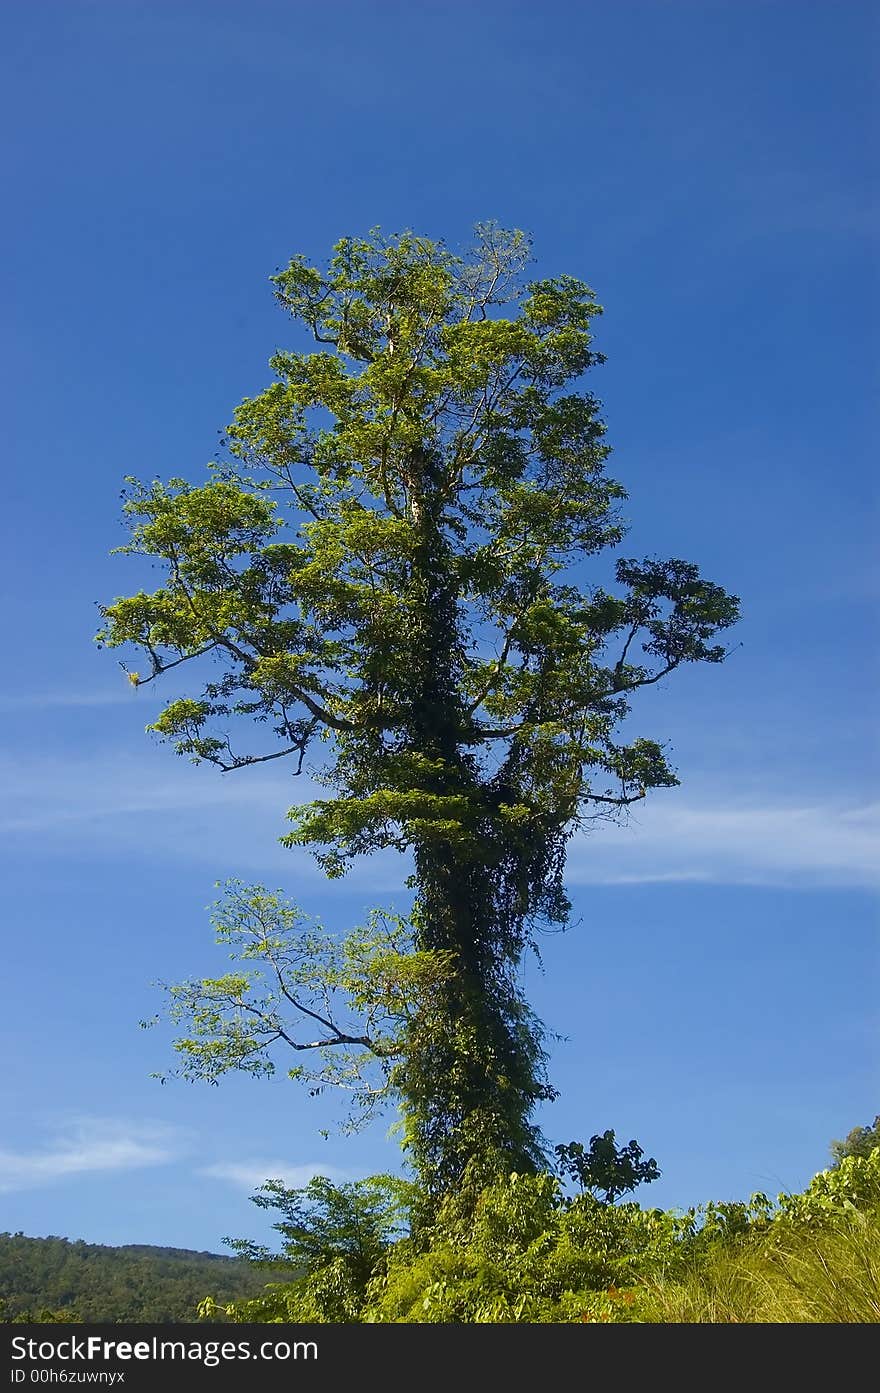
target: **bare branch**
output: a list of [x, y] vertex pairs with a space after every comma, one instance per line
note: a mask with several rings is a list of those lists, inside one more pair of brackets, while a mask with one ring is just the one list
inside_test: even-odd
[[605, 796], [590, 793], [581, 795], [584, 801], [588, 801], [617, 806], [626, 806], [644, 799], [647, 795], [647, 789], [641, 789], [636, 795], [622, 795], [619, 797]]
[[218, 643], [215, 639], [192, 653], [185, 654], [170, 662], [164, 662], [158, 655], [146, 639], [140, 643], [149, 653], [153, 666], [153, 670], [149, 676], [145, 677], [138, 676], [133, 685], [140, 687], [146, 685], [165, 672], [193, 659], [203, 656], [218, 647]]
[[623, 671], [627, 654], [631, 644], [641, 625], [641, 621], [637, 620], [632, 626], [626, 640], [620, 657], [614, 667], [615, 681], [619, 678]]
[[236, 756], [230, 752], [233, 763], [227, 763], [216, 756], [207, 756], [210, 762], [214, 763], [225, 772], [231, 772], [252, 765], [279, 759], [298, 752], [300, 756], [299, 766], [295, 773], [300, 774], [304, 753], [304, 747], [299, 743], [276, 752], [263, 755]]
[[264, 1029], [268, 1032], [274, 1032], [272, 1039], [263, 1043], [270, 1044], [275, 1039], [283, 1039], [292, 1050], [301, 1051], [330, 1047], [349, 1045], [360, 1045], [368, 1049], [379, 1057], [382, 1052], [368, 1036], [353, 1036], [340, 1031], [330, 1023], [298, 1003], [294, 1002], [297, 1008], [326, 1026], [332, 1033], [331, 1038], [307, 1042], [296, 1042], [277, 1021], [258, 1008], [238, 997], [233, 997], [232, 1004], [254, 1016], [263, 1023]]
[[[640, 688], [656, 683], [678, 666], [681, 660], [677, 659], [668, 662], [666, 666], [656, 673], [650, 676], [632, 682], [626, 683], [615, 680], [612, 689], [613, 694], [618, 694], [636, 690]], [[617, 666], [614, 671], [617, 675]]]
[[487, 740], [510, 738], [526, 728], [529, 723], [524, 721], [515, 725], [496, 728], [488, 728], [477, 725], [473, 736], [462, 743], [481, 743]]

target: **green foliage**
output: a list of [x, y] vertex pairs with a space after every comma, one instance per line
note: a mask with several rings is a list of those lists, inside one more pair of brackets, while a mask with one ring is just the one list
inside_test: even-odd
[[859, 1214], [833, 1231], [792, 1234], [772, 1247], [755, 1244], [739, 1249], [718, 1248], [675, 1280], [647, 1283], [639, 1297], [639, 1320], [657, 1323], [872, 1323], [880, 1322], [880, 1223], [875, 1216]]
[[[270, 1285], [263, 1298], [224, 1306], [222, 1315], [235, 1321], [504, 1322], [579, 1319], [584, 1310], [630, 1282], [645, 1265], [656, 1264], [671, 1251], [687, 1223], [658, 1211], [641, 1211], [637, 1205], [606, 1206], [588, 1195], [566, 1200], [554, 1176], [512, 1174], [468, 1196], [452, 1195], [441, 1207], [430, 1230], [398, 1238], [399, 1227], [416, 1197], [411, 1188], [400, 1198], [387, 1177], [378, 1177], [378, 1205], [368, 1182], [339, 1187], [324, 1179], [291, 1195], [269, 1186], [258, 1202], [283, 1207], [292, 1198], [293, 1223], [275, 1226], [289, 1238], [286, 1251], [301, 1273], [294, 1282]], [[268, 1253], [241, 1243], [238, 1249], [266, 1261]], [[314, 1206], [303, 1222], [302, 1201]], [[204, 1311], [216, 1315], [217, 1307], [209, 1300]], [[361, 1217], [364, 1200], [369, 1207], [365, 1222]]]
[[56, 1237], [32, 1238], [19, 1233], [0, 1233], [0, 1321], [17, 1323], [100, 1322], [183, 1322], [195, 1320], [198, 1306], [208, 1287], [228, 1301], [258, 1294], [267, 1276], [248, 1263], [220, 1255], [170, 1248], [143, 1246], [108, 1247]]
[[604, 1134], [592, 1136], [588, 1152], [579, 1142], [557, 1145], [555, 1149], [560, 1174], [577, 1183], [582, 1192], [586, 1191], [610, 1204], [622, 1195], [658, 1178], [661, 1174], [654, 1158], [643, 1161], [643, 1150], [634, 1139], [619, 1149], [615, 1144], [615, 1132], [609, 1129]]
[[369, 1283], [391, 1245], [406, 1231], [415, 1189], [410, 1183], [393, 1176], [376, 1176], [339, 1185], [320, 1175], [300, 1189], [287, 1189], [278, 1181], [268, 1181], [253, 1198], [258, 1207], [278, 1210], [283, 1218], [273, 1226], [284, 1238], [280, 1255], [245, 1240], [225, 1240], [243, 1256], [261, 1264], [276, 1267], [281, 1261], [298, 1273], [295, 1282], [270, 1284], [263, 1296], [253, 1301], [222, 1306], [210, 1297], [202, 1306], [202, 1313], [244, 1320], [343, 1322], [360, 1319]]
[[843, 1158], [837, 1167], [818, 1173], [802, 1195], [783, 1195], [779, 1197], [779, 1213], [776, 1223], [776, 1228], [819, 1228], [833, 1226], [841, 1216], [880, 1207], [880, 1148], [875, 1148], [867, 1156], [853, 1155]]
[[264, 1076], [275, 1072], [274, 1047], [310, 1061], [290, 1067], [289, 1077], [306, 1081], [314, 1093], [331, 1086], [344, 1091], [350, 1102], [347, 1125], [351, 1129], [367, 1121], [398, 1088], [399, 1065], [406, 1048], [408, 1030], [416, 1011], [427, 1021], [438, 986], [452, 970], [450, 953], [414, 951], [411, 926], [398, 916], [373, 911], [367, 924], [343, 936], [328, 932], [276, 892], [230, 880], [212, 913], [217, 943], [226, 948], [237, 970], [214, 978], [197, 979], [167, 986], [170, 1020], [187, 1031], [173, 1043], [181, 1062], [176, 1074], [182, 1078], [215, 1083], [231, 1069]]
[[[0, 1324], [76, 1324], [81, 1323], [81, 1317], [65, 1308], [54, 1310], [44, 1307], [35, 1310], [22, 1307], [15, 1303], [14, 1307], [5, 1298], [0, 1298]], [[16, 1314], [11, 1314], [14, 1308]]]
[[[329, 795], [292, 809], [286, 844], [311, 848], [330, 876], [342, 875], [355, 857], [388, 847], [412, 853], [414, 952], [450, 955], [453, 971], [439, 974], [408, 1020], [396, 1079], [405, 1103], [405, 1143], [435, 1203], [480, 1156], [486, 1176], [500, 1153], [507, 1169], [537, 1170], [545, 1159], [532, 1111], [550, 1095], [541, 1028], [522, 999], [517, 969], [538, 921], [565, 922], [569, 907], [562, 883], [566, 843], [576, 825], [610, 815], [677, 781], [657, 740], [619, 735], [633, 695], [688, 662], [718, 662], [726, 655], [716, 636], [737, 620], [738, 603], [686, 561], [618, 559], [611, 590], [578, 569], [625, 536], [618, 509], [626, 491], [604, 472], [609, 451], [598, 400], [583, 388], [583, 375], [602, 361], [591, 337], [599, 307], [589, 286], [571, 276], [528, 280], [529, 239], [484, 223], [467, 257], [420, 236], [343, 238], [325, 271], [297, 257], [273, 280], [278, 301], [316, 340], [316, 352], [278, 351], [271, 361], [275, 381], [239, 406], [228, 432], [229, 458], [202, 484], [130, 481], [126, 504], [132, 539], [121, 549], [159, 565], [163, 583], [105, 606], [101, 643], [140, 649], [148, 670], [129, 674], [138, 686], [184, 667], [201, 690], [176, 692], [150, 727], [181, 754], [231, 770], [282, 757], [310, 767]], [[223, 1060], [254, 1066], [245, 1024], [224, 1042]], [[222, 1022], [244, 988], [238, 978], [216, 986]]]
[[628, 1290], [643, 1269], [658, 1264], [675, 1249], [680, 1221], [659, 1211], [644, 1211], [635, 1205], [608, 1206], [585, 1194], [566, 1202], [554, 1176], [514, 1174], [483, 1189], [469, 1218], [454, 1202], [441, 1209], [427, 1250], [414, 1254], [401, 1244], [390, 1253], [385, 1271], [375, 1279], [364, 1319], [378, 1321], [478, 1323], [551, 1322], [577, 1320], [594, 1309], [610, 1291]]
[[843, 1140], [836, 1140], [831, 1143], [831, 1152], [835, 1166], [839, 1164], [845, 1157], [854, 1156], [868, 1157], [875, 1148], [880, 1147], [880, 1115], [876, 1115], [871, 1125], [854, 1127]]
[[[352, 1257], [352, 1199], [367, 1182], [340, 1188], [324, 1180], [313, 1190], [322, 1223], [303, 1219], [294, 1207], [294, 1246], [290, 1249], [302, 1272], [294, 1282], [274, 1284], [260, 1300], [226, 1305], [221, 1314], [234, 1321], [274, 1320], [415, 1323], [526, 1323], [702, 1321], [876, 1321], [880, 1315], [880, 1150], [865, 1158], [849, 1158], [839, 1170], [820, 1173], [801, 1195], [780, 1195], [775, 1203], [758, 1193], [748, 1203], [714, 1204], [680, 1213], [603, 1202], [587, 1192], [568, 1199], [552, 1174], [509, 1174], [483, 1186], [469, 1173], [460, 1191], [445, 1198], [430, 1227], [398, 1238], [395, 1227], [416, 1198], [410, 1189], [401, 1208], [391, 1208], [391, 1221], [368, 1224], [365, 1262]], [[265, 1203], [283, 1205], [283, 1191], [271, 1192]], [[310, 1191], [292, 1192], [298, 1204]]]
[[685, 1267], [661, 1279], [648, 1280], [640, 1298], [641, 1319], [658, 1322], [767, 1323], [880, 1323], [880, 1148], [866, 1155], [845, 1157], [839, 1168], [819, 1173], [801, 1195], [781, 1195], [772, 1215], [763, 1195], [749, 1225], [732, 1241], [713, 1243], [699, 1250]]
[[634, 1202], [607, 1204], [587, 1193], [568, 1198], [551, 1174], [510, 1174], [483, 1185], [474, 1166], [458, 1192], [447, 1197], [428, 1227], [410, 1228], [419, 1197], [414, 1186], [388, 1175], [338, 1185], [321, 1176], [297, 1191], [269, 1181], [254, 1198], [259, 1207], [279, 1213], [280, 1253], [242, 1240], [233, 1245], [249, 1262], [168, 1248], [108, 1247], [0, 1234], [0, 1321], [193, 1321], [197, 1307], [203, 1318], [247, 1322], [309, 1323], [874, 1322], [880, 1321], [880, 1152], [846, 1158], [839, 1168], [819, 1173], [801, 1195], [755, 1196], [746, 1204], [715, 1204], [681, 1213], [644, 1209]]

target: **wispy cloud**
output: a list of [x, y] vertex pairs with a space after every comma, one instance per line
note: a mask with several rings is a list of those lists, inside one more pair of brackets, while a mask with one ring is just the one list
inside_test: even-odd
[[267, 1179], [279, 1179], [289, 1188], [303, 1187], [316, 1176], [321, 1175], [335, 1181], [340, 1181], [350, 1178], [349, 1173], [337, 1167], [316, 1163], [294, 1163], [276, 1160], [246, 1160], [238, 1162], [220, 1162], [199, 1169], [198, 1174], [210, 1178], [228, 1182], [236, 1186], [250, 1190], [258, 1189]]
[[[90, 759], [79, 756], [0, 756], [0, 831], [7, 845], [39, 845], [41, 857], [100, 850], [101, 855], [149, 857], [155, 862], [206, 864], [227, 874], [295, 873], [298, 881], [322, 881], [323, 875], [309, 852], [281, 847], [278, 840], [289, 828], [287, 813], [290, 807], [327, 794], [304, 776], [292, 777], [293, 765], [268, 764], [223, 775], [213, 767], [198, 767], [166, 750], [146, 748], [137, 759], [110, 745]], [[373, 889], [400, 886], [408, 871], [391, 851], [370, 859], [359, 872], [359, 884]]]
[[[322, 796], [323, 789], [273, 763], [224, 776], [210, 768], [197, 768], [165, 751], [146, 749], [138, 759], [110, 747], [93, 757], [7, 757], [0, 762], [0, 782], [7, 795], [0, 812], [0, 829], [7, 841], [38, 840], [41, 852], [100, 848], [102, 854], [131, 855], [220, 866], [229, 874], [296, 873], [298, 880], [319, 882], [322, 874], [308, 853], [279, 847], [289, 806]], [[601, 820], [571, 841], [567, 876], [571, 884], [625, 884], [647, 882], [710, 882], [720, 884], [774, 884], [806, 888], [819, 885], [866, 887], [880, 884], [880, 803], [823, 795], [786, 798], [778, 792], [738, 793], [732, 776], [731, 789], [659, 792], [635, 808], [624, 826]], [[358, 884], [372, 893], [399, 892], [407, 872], [407, 863], [392, 852], [365, 859], [358, 869]]]
[[785, 885], [804, 888], [825, 885], [868, 887], [880, 884], [880, 802], [855, 806], [823, 801], [782, 804], [722, 805], [708, 801], [688, 804], [659, 794], [652, 805], [647, 805], [622, 828], [600, 823], [592, 831], [573, 840], [570, 850], [568, 879], [574, 884], [618, 884], [671, 881]]
[[180, 1134], [164, 1126], [94, 1118], [80, 1118], [66, 1125], [47, 1146], [37, 1150], [22, 1151], [0, 1148], [0, 1193], [40, 1187], [67, 1178], [102, 1172], [113, 1172], [165, 1164], [177, 1158], [180, 1153]]
[[257, 770], [223, 776], [215, 768], [198, 768], [166, 751], [148, 751], [137, 759], [110, 748], [88, 759], [77, 756], [35, 756], [23, 761], [11, 754], [0, 763], [0, 774], [7, 798], [0, 812], [0, 830], [46, 831], [75, 822], [85, 823], [177, 811], [188, 813], [198, 810], [225, 810], [229, 813], [273, 808], [282, 815], [288, 805], [312, 794], [303, 780], [263, 775]]
[[130, 683], [121, 683], [117, 686], [91, 691], [49, 691], [25, 693], [9, 693], [0, 695], [0, 712], [27, 712], [51, 709], [95, 708], [120, 705], [138, 699]]

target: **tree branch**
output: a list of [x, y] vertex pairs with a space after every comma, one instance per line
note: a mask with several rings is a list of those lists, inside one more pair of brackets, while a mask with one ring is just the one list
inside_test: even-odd
[[304, 751], [304, 745], [298, 743], [276, 752], [263, 755], [234, 756], [227, 741], [227, 746], [233, 763], [227, 763], [216, 756], [212, 757], [208, 756], [209, 761], [214, 763], [225, 772], [231, 772], [252, 765], [271, 761], [285, 757], [293, 753], [298, 752], [300, 756], [299, 766], [296, 773], [301, 773]]
[[[282, 1038], [292, 1050], [301, 1051], [345, 1045], [360, 1045], [367, 1048], [378, 1057], [382, 1054], [368, 1036], [354, 1036], [343, 1033], [334, 1026], [298, 1003], [294, 1003], [304, 1013], [313, 1017], [333, 1032], [333, 1038], [308, 1042], [296, 1042], [276, 1020], [270, 1018], [258, 1008], [238, 997], [232, 999], [233, 1005], [248, 1012], [262, 1022], [265, 1030], [274, 1032], [273, 1039]], [[270, 1040], [264, 1044], [271, 1044]]]
[[218, 647], [218, 641], [214, 640], [192, 653], [185, 654], [170, 662], [163, 662], [146, 639], [142, 639], [141, 644], [149, 653], [153, 666], [153, 670], [149, 676], [141, 678], [139, 675], [133, 685], [138, 687], [146, 685], [162, 674], [186, 662], [204, 655]]
[[636, 795], [622, 795], [619, 797], [605, 796], [591, 793], [581, 795], [584, 801], [588, 801], [619, 806], [625, 806], [643, 800], [647, 795], [647, 789], [641, 789]]
[[617, 675], [619, 665], [614, 668], [615, 678], [612, 687], [612, 693], [617, 694], [633, 691], [645, 686], [654, 684], [676, 668], [680, 664], [681, 659], [668, 661], [668, 664], [654, 675], [628, 683], [620, 682]]

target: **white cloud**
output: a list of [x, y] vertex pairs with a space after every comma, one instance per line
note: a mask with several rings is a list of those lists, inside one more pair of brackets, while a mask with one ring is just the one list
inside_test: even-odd
[[684, 803], [674, 795], [659, 794], [623, 827], [602, 823], [571, 841], [567, 879], [573, 884], [616, 884], [674, 881], [780, 885], [810, 887], [829, 885], [865, 887], [880, 885], [880, 803], [851, 806], [828, 802], [764, 805]]
[[40, 1150], [21, 1152], [0, 1147], [0, 1193], [35, 1188], [63, 1179], [91, 1173], [119, 1171], [164, 1164], [174, 1160], [179, 1153], [179, 1134], [164, 1126], [93, 1118], [81, 1118], [67, 1124], [49, 1145]]
[[288, 1161], [270, 1160], [247, 1160], [239, 1162], [220, 1162], [200, 1169], [198, 1174], [230, 1183], [251, 1190], [257, 1189], [270, 1179], [281, 1179], [287, 1188], [301, 1188], [316, 1176], [321, 1175], [338, 1182], [349, 1178], [348, 1173], [336, 1167], [315, 1163], [296, 1164]]

